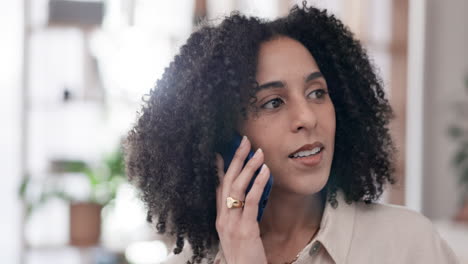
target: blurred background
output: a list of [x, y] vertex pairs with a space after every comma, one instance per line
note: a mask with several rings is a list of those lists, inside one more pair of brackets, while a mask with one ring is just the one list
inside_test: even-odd
[[[28, 264], [57, 263], [129, 263], [140, 264], [161, 263], [171, 251], [171, 242], [157, 235], [147, 223], [144, 207], [139, 201], [137, 193], [126, 181], [119, 144], [135, 120], [142, 98], [153, 86], [182, 44], [202, 20], [208, 19], [215, 23], [234, 10], [269, 19], [287, 14], [290, 7], [302, 1], [290, 0], [180, 0], [176, 1], [138, 0], [21, 0], [0, 2], [0, 86], [2, 92], [0, 98], [0, 162], [2, 170], [0, 189], [1, 212], [0, 223], [0, 262]], [[398, 184], [386, 190], [381, 202], [402, 205], [420, 212], [432, 220], [441, 234], [464, 263], [468, 263], [468, 18], [468, 0], [439, 1], [435, 0], [315, 0], [308, 3], [327, 9], [343, 21], [363, 43], [382, 77], [396, 117], [391, 126], [398, 150], [396, 175]]]

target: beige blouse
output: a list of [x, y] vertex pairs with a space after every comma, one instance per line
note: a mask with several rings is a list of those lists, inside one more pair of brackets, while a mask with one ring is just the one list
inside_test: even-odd
[[[440, 236], [430, 220], [418, 213], [403, 207], [376, 203], [368, 205], [362, 202], [348, 204], [343, 200], [343, 195], [340, 191], [336, 197], [339, 203], [336, 209], [326, 204], [319, 231], [315, 237], [300, 253], [299, 258], [293, 263], [298, 264], [308, 264], [317, 263], [326, 264], [330, 263], [343, 264], [387, 263], [412, 264], [420, 263], [425, 264], [459, 263], [454, 253]], [[222, 250], [219, 250], [215, 257], [214, 264], [227, 264], [224, 258]], [[183, 263], [188, 259], [178, 261], [175, 256], [165, 263]], [[184, 249], [187, 257], [191, 254]]]

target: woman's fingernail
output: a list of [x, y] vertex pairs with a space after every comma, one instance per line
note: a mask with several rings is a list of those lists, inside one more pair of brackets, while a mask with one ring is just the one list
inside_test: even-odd
[[264, 173], [266, 171], [267, 165], [264, 163], [261, 168], [259, 173]]
[[247, 139], [248, 138], [244, 135], [241, 142], [240, 147], [243, 147], [246, 143]]
[[256, 156], [254, 157], [258, 157], [259, 153], [263, 152], [261, 148], [258, 148], [254, 155]]

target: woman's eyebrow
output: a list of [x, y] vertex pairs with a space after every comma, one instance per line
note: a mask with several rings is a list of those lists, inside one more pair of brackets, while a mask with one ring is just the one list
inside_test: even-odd
[[281, 81], [272, 81], [258, 86], [258, 91], [266, 89], [277, 88], [284, 88], [285, 86], [285, 84]]
[[306, 83], [315, 79], [323, 77], [323, 74], [320, 72], [314, 72], [310, 74], [305, 78], [305, 81]]
[[[272, 81], [259, 85], [258, 87], [258, 91], [266, 89], [279, 88], [283, 88], [286, 86], [283, 81]], [[309, 82], [315, 79], [323, 77], [323, 74], [320, 72], [312, 72], [312, 73], [308, 75], [305, 79], [305, 83]]]

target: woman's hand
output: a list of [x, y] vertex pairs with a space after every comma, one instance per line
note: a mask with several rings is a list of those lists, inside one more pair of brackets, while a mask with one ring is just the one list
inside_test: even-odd
[[[264, 156], [262, 150], [258, 149], [252, 159], [250, 159], [244, 168], [242, 168], [245, 160], [252, 147], [248, 139], [244, 137], [225, 175], [224, 172], [224, 161], [220, 155], [216, 153], [216, 160], [217, 168], [220, 184], [217, 190], [217, 211], [216, 228], [219, 236], [222, 249], [226, 260], [228, 264], [258, 264], [267, 263], [266, 255], [260, 235], [260, 231], [257, 219], [259, 201], [270, 174], [268, 167], [264, 165], [261, 170], [247, 196], [245, 194], [247, 187], [255, 172], [264, 163]], [[228, 208], [226, 202], [227, 196], [245, 202], [244, 208]]]

